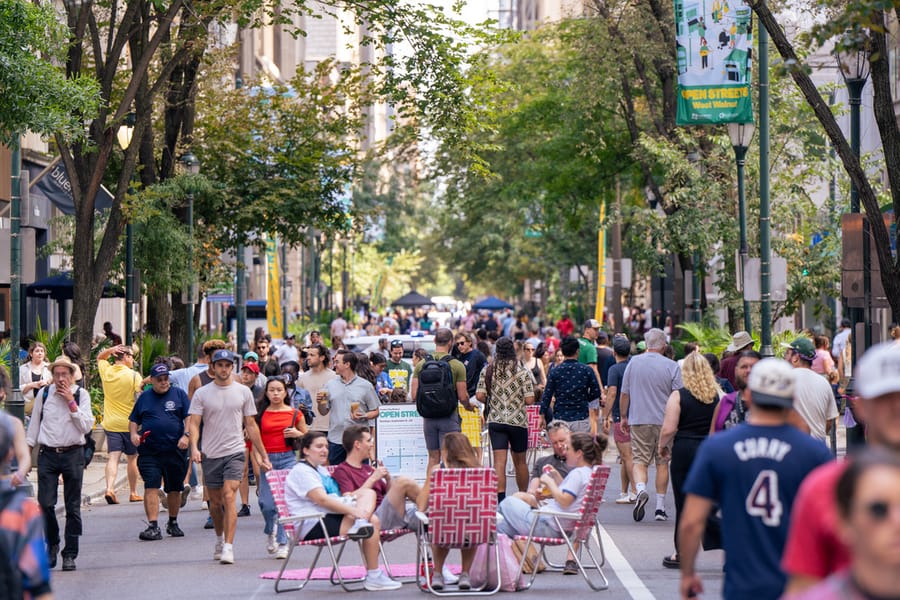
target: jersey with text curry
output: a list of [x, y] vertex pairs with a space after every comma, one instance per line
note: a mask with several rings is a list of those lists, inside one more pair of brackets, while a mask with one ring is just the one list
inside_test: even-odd
[[723, 595], [727, 599], [744, 599], [779, 598], [787, 581], [779, 566], [787, 535], [792, 504], [803, 479], [815, 468], [832, 459], [831, 453], [824, 444], [788, 425], [771, 427], [744, 424], [708, 438], [700, 447], [684, 487], [685, 494], [693, 494], [718, 502], [722, 512], [722, 538], [727, 560]]

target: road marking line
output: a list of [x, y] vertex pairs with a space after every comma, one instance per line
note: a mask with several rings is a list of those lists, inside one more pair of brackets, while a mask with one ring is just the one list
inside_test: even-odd
[[655, 596], [650, 591], [641, 580], [605, 529], [601, 526], [600, 530], [603, 547], [607, 563], [612, 569], [623, 586], [633, 600], [655, 600]]

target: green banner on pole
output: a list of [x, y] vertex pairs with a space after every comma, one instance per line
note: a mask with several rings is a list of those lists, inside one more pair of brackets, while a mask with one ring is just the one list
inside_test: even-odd
[[678, 77], [677, 112], [676, 125], [703, 125], [733, 122], [748, 123], [753, 121], [752, 102], [750, 91], [752, 32], [752, 10], [742, 0], [675, 0], [676, 50]]

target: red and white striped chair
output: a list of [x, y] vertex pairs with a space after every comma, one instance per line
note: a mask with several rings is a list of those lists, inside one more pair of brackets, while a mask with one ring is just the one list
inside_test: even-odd
[[541, 428], [540, 422], [541, 418], [539, 405], [530, 405], [526, 407], [528, 430], [528, 442], [526, 460], [530, 471], [533, 467], [541, 451], [550, 447], [545, 430]]
[[[339, 584], [347, 591], [355, 591], [346, 584], [354, 582], [344, 580], [340, 572], [339, 563], [344, 544], [351, 539], [346, 536], [338, 536], [308, 541], [299, 538], [299, 523], [305, 520], [313, 519], [320, 523], [324, 532], [326, 526], [324, 522], [325, 513], [319, 512], [297, 515], [291, 515], [285, 499], [285, 483], [290, 470], [271, 470], [265, 473], [271, 491], [279, 514], [278, 522], [283, 525], [289, 542], [289, 552], [281, 567], [274, 586], [276, 593], [302, 590], [310, 580], [323, 549], [327, 548], [332, 564], [332, 571], [331, 578], [333, 583], [336, 575]], [[311, 546], [317, 548], [313, 561], [308, 568], [306, 578], [297, 586], [285, 588], [281, 586], [283, 574], [286, 570], [294, 551], [297, 546]], [[340, 547], [340, 551], [335, 555], [335, 547]]]
[[419, 542], [417, 546], [417, 570], [422, 576], [418, 582], [420, 588], [439, 596], [462, 595], [490, 595], [500, 590], [499, 575], [496, 587], [491, 589], [481, 588], [464, 591], [446, 589], [439, 591], [431, 587], [432, 568], [428, 560], [430, 545], [451, 548], [473, 548], [481, 544], [495, 545], [493, 551], [489, 550], [487, 555], [497, 558], [493, 567], [498, 575], [500, 570], [499, 552], [496, 547], [497, 491], [497, 476], [492, 468], [457, 469], [437, 469], [432, 472], [427, 513], [420, 513]]
[[[526, 540], [519, 571], [523, 570], [529, 547], [534, 544], [550, 569], [559, 569], [561, 565], [552, 563], [546, 558], [545, 549], [549, 546], [565, 546], [574, 558], [585, 581], [594, 591], [600, 591], [608, 588], [608, 581], [602, 570], [605, 563], [605, 558], [597, 515], [610, 473], [610, 468], [605, 465], [594, 466], [580, 509], [575, 512], [552, 511], [540, 508], [535, 511], [539, 516], [548, 516], [552, 518], [557, 529], [562, 532], [560, 537], [535, 537], [534, 531], [539, 519], [534, 520], [531, 530], [528, 535], [515, 536], [516, 540]], [[530, 589], [537, 574], [536, 568], [527, 583], [519, 589]], [[599, 575], [599, 581], [595, 581], [587, 574], [587, 569], [596, 569]], [[581, 550], [585, 550], [592, 561], [586, 565], [580, 555]], [[599, 558], [595, 555], [591, 544], [592, 538], [598, 548]], [[571, 526], [573, 519], [575, 524]]]

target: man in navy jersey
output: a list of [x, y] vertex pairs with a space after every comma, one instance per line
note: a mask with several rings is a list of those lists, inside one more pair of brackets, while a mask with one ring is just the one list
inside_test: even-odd
[[727, 599], [780, 598], [787, 580], [779, 565], [786, 539], [792, 504], [802, 481], [811, 470], [831, 460], [832, 456], [826, 445], [786, 423], [793, 404], [795, 375], [791, 366], [781, 359], [767, 358], [757, 363], [751, 371], [748, 382], [751, 411], [745, 423], [709, 438], [701, 445], [685, 484], [686, 501], [680, 526], [678, 551], [681, 563], [681, 598], [690, 598], [704, 591], [702, 581], [693, 569], [709, 512], [716, 503], [721, 507], [723, 545], [727, 555], [723, 596]]

